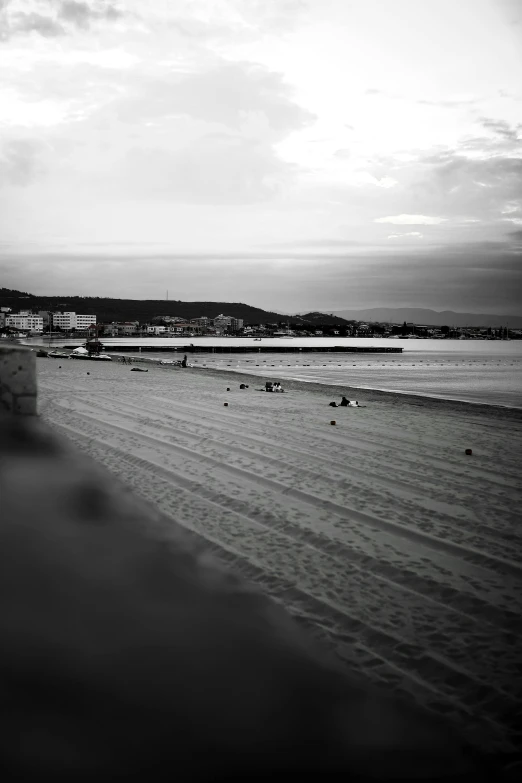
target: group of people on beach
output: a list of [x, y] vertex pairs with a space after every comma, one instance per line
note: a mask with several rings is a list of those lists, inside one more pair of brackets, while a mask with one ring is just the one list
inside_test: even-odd
[[[361, 406], [357, 400], [349, 400], [343, 395], [341, 401], [339, 405], [334, 401], [330, 402], [328, 406], [335, 407], [367, 407], [365, 406]], [[284, 392], [280, 382], [265, 381], [265, 392]], [[244, 388], [242, 384], [240, 388]]]
[[353, 401], [348, 400], [344, 395], [339, 405], [334, 401], [330, 402], [328, 406], [335, 407], [363, 407], [365, 406], [360, 406], [357, 400], [351, 400]]

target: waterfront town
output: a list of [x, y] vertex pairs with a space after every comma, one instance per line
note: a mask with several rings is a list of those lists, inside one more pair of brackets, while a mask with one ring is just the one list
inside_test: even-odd
[[395, 324], [389, 323], [366, 323], [339, 319], [339, 323], [331, 323], [332, 318], [326, 315], [321, 323], [321, 314], [316, 314], [312, 323], [287, 321], [275, 323], [246, 323], [243, 319], [221, 314], [213, 318], [204, 316], [186, 320], [180, 317], [159, 314], [146, 323], [135, 321], [99, 323], [96, 315], [71, 312], [61, 312], [21, 310], [14, 313], [10, 307], [0, 307], [0, 337], [18, 338], [42, 335], [58, 335], [64, 337], [94, 338], [109, 337], [167, 337], [222, 336], [247, 337], [332, 337], [432, 339], [522, 339], [522, 330], [500, 325], [496, 328], [435, 326], [410, 323]]

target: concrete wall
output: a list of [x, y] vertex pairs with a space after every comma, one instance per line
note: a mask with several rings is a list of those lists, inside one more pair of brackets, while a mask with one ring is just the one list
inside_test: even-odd
[[27, 348], [11, 343], [0, 342], [0, 410], [22, 415], [36, 415], [37, 409], [37, 396], [35, 352]]

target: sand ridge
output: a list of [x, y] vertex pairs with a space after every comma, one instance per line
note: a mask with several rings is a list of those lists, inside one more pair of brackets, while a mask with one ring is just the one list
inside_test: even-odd
[[[286, 395], [261, 394], [259, 380], [249, 376], [250, 389], [238, 390], [242, 376], [201, 370], [194, 371], [150, 366], [148, 374], [130, 373], [128, 365], [38, 360], [40, 410], [43, 417], [172, 520], [172, 530], [181, 525], [206, 543], [212, 551], [280, 602], [355, 671], [448, 717], [477, 745], [512, 751], [520, 745], [521, 675], [517, 654], [522, 632], [522, 531], [516, 521], [522, 493], [519, 475], [521, 424], [518, 417], [481, 407], [408, 401], [384, 394], [359, 393], [368, 406], [360, 410], [328, 408], [337, 390], [289, 385]], [[473, 457], [464, 456], [465, 447], [473, 447]]]

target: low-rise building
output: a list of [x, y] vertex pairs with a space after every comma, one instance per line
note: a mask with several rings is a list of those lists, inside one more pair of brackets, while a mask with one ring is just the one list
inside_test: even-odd
[[133, 321], [131, 322], [113, 322], [109, 324], [105, 324], [103, 330], [105, 335], [113, 337], [122, 336], [130, 336], [138, 333], [139, 329], [139, 321]]

